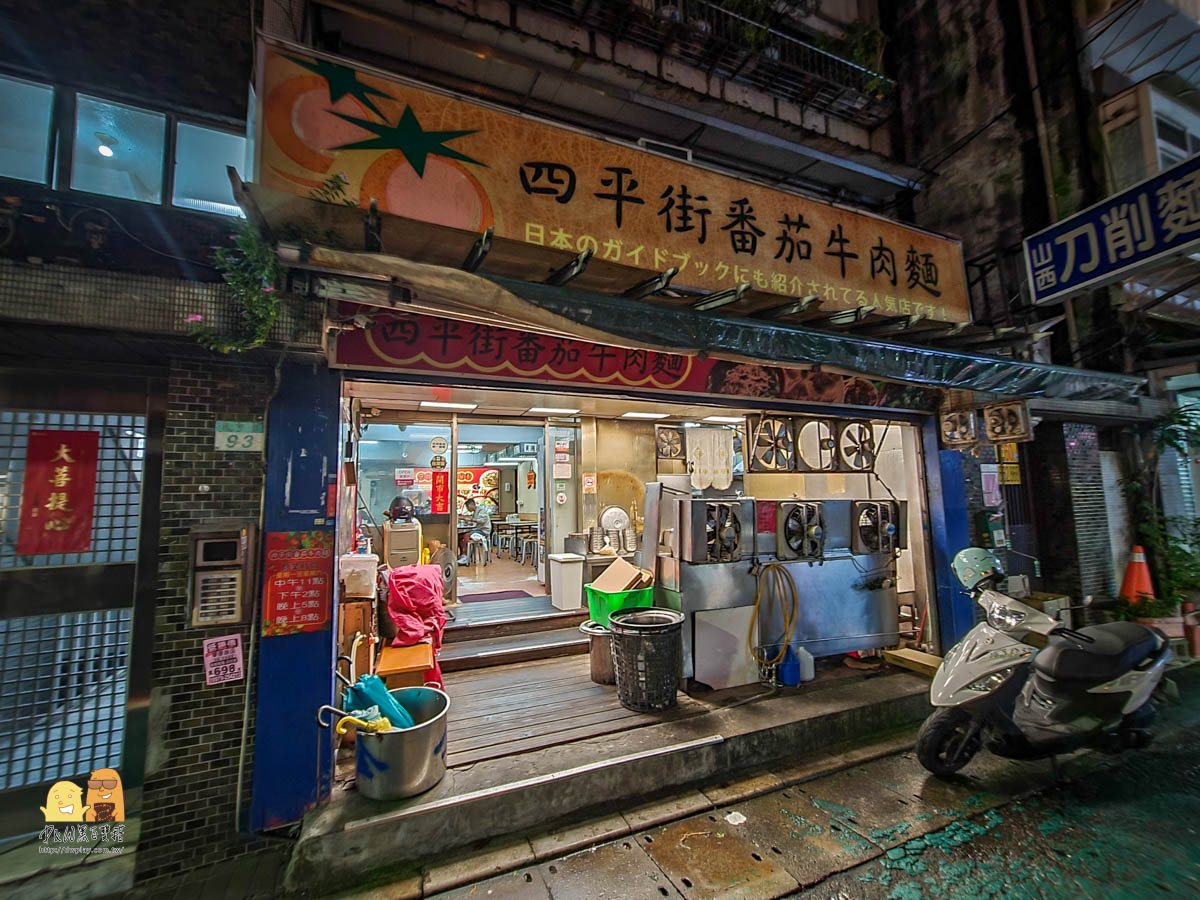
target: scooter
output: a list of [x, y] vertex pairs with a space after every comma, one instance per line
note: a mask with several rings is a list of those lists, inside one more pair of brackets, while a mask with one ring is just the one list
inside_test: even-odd
[[[1156, 709], [1154, 696], [1162, 684], [1166, 665], [1173, 657], [1167, 638], [1158, 629], [1126, 621], [1070, 629], [1056, 618], [997, 591], [1003, 573], [993, 552], [969, 547], [955, 556], [953, 571], [985, 611], [987, 616], [947, 653], [931, 684], [930, 700], [935, 709], [918, 732], [916, 748], [919, 761], [929, 771], [944, 778], [962, 769], [981, 748], [1006, 758], [1027, 760], [1051, 757], [1089, 746], [1113, 752], [1147, 746]], [[1089, 606], [1099, 609], [1111, 604], [1095, 602]]]

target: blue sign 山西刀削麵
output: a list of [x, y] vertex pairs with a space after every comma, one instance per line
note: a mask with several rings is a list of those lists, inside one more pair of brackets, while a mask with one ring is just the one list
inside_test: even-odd
[[1041, 304], [1070, 295], [1085, 288], [1112, 282], [1161, 257], [1179, 254], [1200, 240], [1200, 154], [1023, 240], [1025, 259], [1034, 304]]

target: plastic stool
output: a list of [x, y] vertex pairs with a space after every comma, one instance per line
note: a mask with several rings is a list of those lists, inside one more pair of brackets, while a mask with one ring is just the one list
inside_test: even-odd
[[481, 533], [472, 533], [468, 539], [467, 552], [468, 565], [487, 565], [490, 561], [490, 549], [486, 538]]

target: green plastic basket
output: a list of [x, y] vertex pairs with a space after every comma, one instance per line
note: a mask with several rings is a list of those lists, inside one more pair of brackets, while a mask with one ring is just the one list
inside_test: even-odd
[[631, 591], [611, 593], [595, 590], [592, 584], [584, 584], [588, 600], [589, 615], [596, 624], [608, 628], [610, 614], [625, 608], [641, 608], [653, 606], [654, 586]]

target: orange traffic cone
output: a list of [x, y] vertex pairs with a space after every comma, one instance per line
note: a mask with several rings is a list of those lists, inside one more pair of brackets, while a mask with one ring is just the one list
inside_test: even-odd
[[1124, 597], [1128, 602], [1136, 604], [1142, 600], [1143, 596], [1154, 597], [1154, 590], [1152, 585], [1151, 574], [1146, 560], [1144, 548], [1139, 545], [1133, 545], [1120, 590], [1120, 596]]

